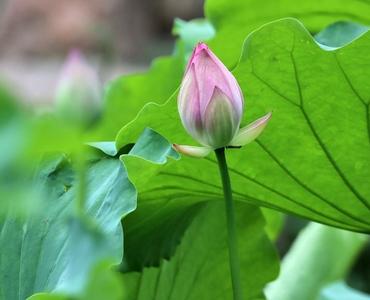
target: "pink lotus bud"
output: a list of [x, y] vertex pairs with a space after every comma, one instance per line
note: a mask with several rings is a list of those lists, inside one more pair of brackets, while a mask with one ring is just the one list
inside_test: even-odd
[[190, 135], [199, 142], [204, 145], [214, 149], [227, 146], [232, 140], [238, 131], [243, 111], [243, 96], [239, 86], [235, 78], [222, 62], [218, 59], [204, 43], [199, 43], [194, 50], [189, 62], [182, 82], [178, 100], [178, 108], [183, 125]]
[[95, 121], [100, 114], [102, 106], [102, 85], [95, 70], [90, 66], [82, 54], [76, 50], [70, 52], [62, 69], [56, 91], [56, 102], [57, 112], [66, 120], [84, 125], [88, 125]]
[[214, 149], [230, 146], [235, 147], [241, 147], [255, 140], [262, 132], [271, 118], [271, 113], [269, 113], [246, 126], [240, 129], [239, 128], [243, 112], [244, 101], [241, 90], [236, 80], [232, 74], [204, 43], [200, 43], [195, 48], [188, 64], [181, 86], [178, 99], [178, 109], [183, 124], [185, 128], [191, 136], [203, 145], [202, 147], [174, 144], [174, 149], [183, 154], [195, 157], [205, 157]]

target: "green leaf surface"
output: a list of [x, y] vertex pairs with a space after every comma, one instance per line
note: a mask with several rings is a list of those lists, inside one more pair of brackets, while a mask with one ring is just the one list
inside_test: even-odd
[[276, 241], [279, 237], [284, 225], [285, 221], [285, 215], [275, 210], [270, 209], [262, 207], [260, 207], [261, 210], [266, 222], [265, 230], [267, 234], [271, 241]]
[[121, 217], [132, 211], [136, 204], [136, 190], [128, 180], [126, 172], [118, 158], [102, 157], [89, 163], [87, 172], [86, 217], [78, 219], [75, 215], [75, 201], [77, 185], [75, 173], [66, 157], [59, 155], [44, 161], [36, 175], [34, 185], [43, 197], [37, 204], [38, 208], [36, 213], [31, 213], [23, 218], [16, 217], [10, 209], [5, 220], [0, 223], [0, 299], [24, 299], [37, 292], [66, 291], [71, 294], [80, 291], [92, 266], [102, 259], [109, 259], [115, 264], [119, 264], [123, 254], [123, 234], [121, 226]]
[[370, 25], [370, 3], [366, 1], [350, 0], [346, 1], [326, 0], [297, 1], [291, 0], [267, 0], [263, 1], [257, 0], [207, 0], [205, 6], [205, 12], [207, 17], [215, 27], [217, 34], [215, 39], [209, 43], [215, 52], [227, 66], [232, 67], [236, 64], [240, 54], [240, 50], [246, 36], [264, 24], [283, 18], [291, 17], [296, 18], [302, 22], [311, 33], [317, 33], [327, 26], [337, 21], [352, 21], [366, 25]]
[[277, 280], [272, 283], [267, 287], [266, 294], [268, 299], [275, 300], [297, 299], [304, 300], [308, 300], [317, 299], [322, 288], [326, 285], [334, 281], [344, 278], [351, 267], [356, 257], [368, 240], [368, 236], [361, 234], [345, 231], [314, 223], [310, 223], [299, 235], [283, 260], [280, 274]]
[[125, 261], [123, 267], [124, 270], [141, 270], [143, 266], [153, 265], [157, 265], [162, 258], [168, 258], [172, 256], [181, 239], [184, 232], [195, 215], [193, 205], [201, 200], [196, 197], [163, 197], [158, 190], [158, 198], [155, 192], [147, 195], [142, 188], [148, 184], [156, 177], [158, 173], [168, 161], [175, 162], [179, 159], [179, 154], [172, 149], [172, 145], [164, 138], [153, 130], [146, 128], [135, 145], [127, 155], [122, 155], [121, 159], [128, 170], [130, 179], [138, 190], [139, 196], [139, 208], [132, 214], [126, 217], [123, 221], [124, 227], [127, 228], [125, 235], [126, 244], [125, 249]]
[[[246, 112], [242, 126], [272, 110], [273, 116], [269, 125], [258, 141], [238, 150], [232, 149], [227, 153], [236, 200], [245, 201], [288, 212], [330, 225], [357, 231], [370, 232], [370, 191], [368, 184], [370, 179], [369, 122], [369, 89], [368, 81], [370, 69], [370, 34], [366, 33], [352, 43], [334, 51], [326, 51], [319, 47], [302, 25], [293, 19], [285, 19], [267, 25], [250, 35], [245, 44], [242, 57], [234, 73], [240, 84], [246, 99]], [[184, 156], [179, 163], [168, 162], [151, 182], [142, 187], [148, 197], [175, 197], [180, 194], [196, 196], [213, 195], [218, 199], [221, 195], [221, 187], [218, 180], [216, 160], [211, 156], [199, 161]], [[194, 144], [181, 125], [177, 110], [175, 93], [164, 105], [148, 104], [143, 108], [138, 117], [121, 130], [116, 139], [117, 148], [135, 141], [144, 128], [149, 126], [173, 142], [183, 144]]]
[[22, 158], [23, 150], [28, 143], [28, 132], [26, 129], [30, 125], [28, 121], [26, 112], [6, 90], [0, 85], [0, 176], [0, 223], [10, 206], [18, 216], [35, 209], [30, 205], [28, 201], [24, 201], [26, 195], [29, 199], [37, 197], [36, 193], [31, 193], [32, 187], [24, 180], [31, 174], [30, 163], [27, 164]]
[[27, 300], [103, 300], [122, 300], [125, 295], [125, 292], [122, 283], [122, 276], [117, 272], [112, 270], [111, 263], [103, 261], [94, 266], [89, 275], [88, 281], [81, 294], [77, 296], [73, 297], [68, 296], [60, 294], [53, 294], [41, 293], [33, 295]]
[[179, 85], [183, 74], [186, 59], [195, 43], [201, 40], [206, 42], [217, 33], [215, 38], [210, 42], [212, 48], [229, 67], [234, 67], [239, 57], [243, 42], [247, 35], [264, 24], [285, 17], [295, 17], [302, 21], [312, 33], [317, 33], [331, 23], [342, 20], [353, 21], [366, 25], [370, 25], [370, 4], [364, 1], [351, 0], [344, 3], [333, 0], [315, 0], [303, 3], [290, 0], [277, 1], [271, 0], [262, 2], [258, 0], [207, 0], [205, 6], [205, 12], [208, 20], [197, 19], [187, 22], [177, 19], [174, 25], [173, 33], [179, 35], [174, 55], [155, 59], [148, 71], [140, 74], [123, 76], [111, 82], [107, 88], [105, 110], [103, 117], [99, 125], [90, 134], [92, 140], [113, 140], [119, 129], [128, 122], [132, 120], [145, 103], [152, 101], [163, 103], [176, 89]]
[[[229, 299], [232, 292], [228, 266], [224, 201], [219, 196], [218, 201], [210, 201], [215, 198], [213, 194], [203, 195], [171, 194], [167, 197], [160, 192], [146, 193], [145, 186], [155, 179], [168, 162], [180, 163], [178, 155], [172, 148], [171, 144], [159, 134], [147, 128], [141, 135], [138, 141], [129, 153], [121, 156], [131, 179], [138, 191], [138, 209], [123, 220], [125, 230], [125, 260], [121, 268], [124, 273], [124, 282], [127, 286], [127, 299]], [[264, 231], [265, 222], [259, 208], [240, 202], [237, 207], [240, 254], [242, 258], [243, 283], [249, 300], [262, 295], [263, 286], [277, 275], [278, 264], [273, 247]], [[256, 277], [254, 273], [256, 269], [261, 270]], [[179, 178], [178, 183], [183, 185], [183, 180]], [[214, 286], [218, 289], [208, 289]]]
[[91, 134], [93, 140], [113, 140], [121, 127], [125, 124], [132, 120], [145, 103], [153, 101], [161, 101], [167, 99], [179, 85], [184, 68], [184, 57], [180, 53], [172, 57], [164, 57], [154, 60], [149, 71], [145, 73], [123, 76], [111, 82], [108, 87], [105, 98], [106, 99], [105, 110], [101, 121], [95, 130]]
[[[224, 203], [211, 201], [203, 204], [195, 205], [193, 211], [194, 216], [185, 232], [180, 244], [177, 248], [175, 254], [168, 260], [162, 260], [158, 266], [144, 268], [141, 272], [131, 272], [124, 274], [124, 283], [128, 293], [125, 299], [129, 300], [164, 299], [183, 300], [202, 299], [207, 300], [232, 299], [232, 291], [229, 272], [225, 222]], [[263, 230], [264, 222], [261, 214], [258, 208], [245, 204], [238, 204], [237, 209], [237, 214], [243, 288], [245, 292], [245, 299], [263, 299], [262, 290], [265, 284], [276, 275], [277, 269], [274, 252]], [[140, 205], [146, 205], [144, 198]]]

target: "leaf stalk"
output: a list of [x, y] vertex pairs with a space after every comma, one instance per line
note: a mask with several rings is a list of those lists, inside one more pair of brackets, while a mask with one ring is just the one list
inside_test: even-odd
[[222, 182], [225, 202], [225, 206], [227, 229], [227, 233], [229, 256], [229, 261], [233, 292], [233, 296], [234, 300], [242, 300], [243, 298], [241, 279], [240, 272], [240, 267], [238, 249], [237, 235], [235, 213], [234, 209], [234, 205], [232, 197], [232, 192], [231, 183], [226, 160], [225, 153], [225, 148], [220, 148], [215, 150], [216, 157], [218, 162], [219, 170]]

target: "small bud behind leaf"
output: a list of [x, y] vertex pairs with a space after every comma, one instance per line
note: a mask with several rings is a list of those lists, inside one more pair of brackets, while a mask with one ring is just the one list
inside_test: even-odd
[[57, 86], [56, 93], [56, 106], [57, 114], [65, 121], [71, 123], [76, 126], [87, 127], [91, 125], [97, 120], [101, 113], [102, 107], [102, 86], [96, 71], [90, 66], [82, 54], [76, 50], [72, 50], [68, 56], [63, 66]]

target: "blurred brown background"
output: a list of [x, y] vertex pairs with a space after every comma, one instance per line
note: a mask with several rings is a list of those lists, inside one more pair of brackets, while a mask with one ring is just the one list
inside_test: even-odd
[[46, 103], [50, 100], [61, 63], [70, 49], [75, 48], [81, 49], [100, 70], [104, 81], [109, 80], [120, 74], [124, 74], [145, 69], [153, 57], [170, 53], [173, 45], [173, 38], [170, 33], [174, 18], [178, 17], [186, 20], [203, 16], [203, 0], [57, 0], [0, 0], [0, 81], [4, 82], [13, 87], [24, 100], [36, 103]]

